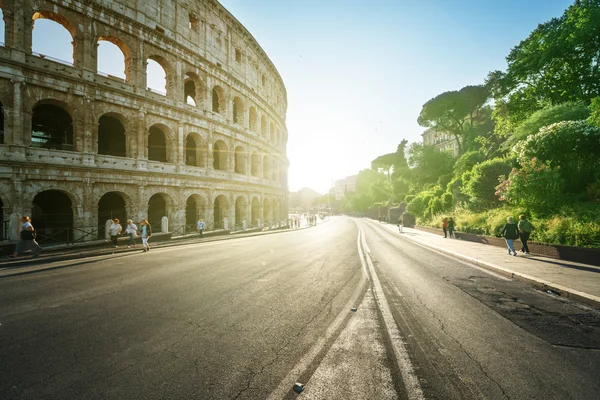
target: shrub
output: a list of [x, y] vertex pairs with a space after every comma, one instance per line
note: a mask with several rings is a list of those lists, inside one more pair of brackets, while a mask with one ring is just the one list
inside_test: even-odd
[[403, 226], [407, 227], [412, 228], [415, 226], [416, 220], [414, 216], [409, 212], [404, 212], [406, 213], [402, 214], [402, 220]]
[[433, 197], [429, 203], [428, 210], [428, 215], [432, 217], [442, 212], [443, 210], [443, 204], [440, 198], [438, 197]]
[[511, 170], [511, 164], [508, 160], [500, 158], [495, 158], [478, 164], [473, 167], [470, 178], [464, 187], [465, 193], [471, 197], [472, 204], [484, 208], [495, 208], [501, 203], [496, 194], [496, 188], [500, 177], [508, 175]]
[[450, 193], [444, 193], [441, 198], [443, 207], [443, 211], [448, 211], [452, 209], [453, 205], [453, 195]]
[[422, 196], [418, 195], [409, 203], [406, 210], [412, 214], [419, 216], [423, 216], [427, 208], [428, 204], [429, 203], [425, 203], [424, 199]]
[[414, 198], [416, 196], [412, 195], [406, 195], [405, 199], [404, 200], [407, 204], [411, 202]]
[[589, 107], [589, 108], [591, 112], [587, 122], [598, 127], [600, 127], [600, 96], [593, 98]]
[[561, 203], [562, 198], [563, 182], [559, 173], [556, 169], [552, 169], [547, 165], [534, 158], [528, 162], [521, 164], [521, 170], [513, 169], [507, 179], [502, 181], [496, 188], [500, 200], [505, 200], [514, 205], [525, 207], [542, 214], [546, 214], [556, 210]]
[[553, 168], [560, 167], [560, 172], [566, 184], [565, 190], [570, 193], [578, 193], [584, 191], [587, 185], [594, 181], [594, 173], [600, 169], [600, 128], [589, 124], [585, 121], [564, 121], [542, 128], [539, 133], [530, 136], [525, 140], [517, 144], [513, 149], [517, 154], [519, 162], [523, 163], [533, 158], [537, 158]]
[[484, 161], [484, 155], [477, 151], [471, 151], [465, 153], [458, 158], [454, 166], [454, 177], [460, 177], [464, 173], [471, 170], [475, 165], [479, 163]]

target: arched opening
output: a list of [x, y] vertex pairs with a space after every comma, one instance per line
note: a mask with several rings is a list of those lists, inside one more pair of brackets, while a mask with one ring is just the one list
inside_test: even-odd
[[254, 197], [252, 200], [251, 212], [252, 214], [251, 216], [253, 225], [256, 225], [260, 216], [260, 202], [258, 198]]
[[268, 137], [267, 136], [267, 127], [268, 129], [267, 121], [266, 117], [264, 116], [265, 115], [261, 116], [261, 136], [264, 138]]
[[235, 97], [233, 101], [233, 122], [242, 125], [244, 125], [244, 106], [243, 102], [240, 97]]
[[259, 156], [257, 152], [253, 152], [251, 158], [251, 175], [254, 176], [259, 176]]
[[73, 128], [72, 119], [69, 113], [61, 107], [53, 104], [45, 103], [38, 103], [34, 108], [32, 114], [32, 120], [31, 147], [59, 150], [73, 150]]
[[214, 86], [212, 90], [212, 111], [220, 114], [225, 115], [225, 102], [224, 93], [223, 89], [219, 86]]
[[157, 193], [150, 197], [148, 204], [148, 220], [152, 227], [153, 232], [161, 232], [161, 221], [164, 216], [168, 217], [167, 202], [165, 197], [166, 195], [162, 193]]
[[169, 82], [170, 78], [168, 69], [168, 65], [162, 57], [154, 56], [150, 56], [147, 61], [146, 75], [147, 89], [153, 92], [166, 96], [169, 92], [170, 87]]
[[131, 72], [131, 56], [129, 48], [121, 39], [111, 36], [106, 37], [101, 37], [98, 39], [97, 58], [97, 70], [100, 75], [121, 79], [126, 82], [130, 82]]
[[203, 90], [202, 85], [200, 78], [196, 74], [192, 73], [186, 73], [184, 80], [184, 102], [190, 105], [195, 106], [200, 106], [202, 101], [202, 94]]
[[228, 217], [229, 205], [227, 199], [224, 195], [220, 195], [215, 198], [214, 205], [214, 220], [215, 228], [219, 229], [223, 229], [224, 225], [223, 223], [224, 219]]
[[120, 120], [110, 115], [104, 115], [99, 118], [98, 135], [98, 154], [111, 155], [111, 156], [126, 157], [126, 140], [125, 129]]
[[117, 192], [108, 192], [101, 197], [98, 203], [98, 238], [101, 239], [105, 238], [105, 225], [108, 220], [118, 218], [124, 230], [127, 219], [126, 203], [121, 194]]
[[0, 144], [4, 144], [5, 143], [4, 134], [4, 110], [3, 105], [0, 101]]
[[5, 25], [3, 11], [1, 7], [2, 5], [0, 1], [0, 46], [4, 46], [5, 44]]
[[263, 159], [263, 178], [265, 179], [269, 179], [270, 175], [270, 165], [269, 160], [267, 156], [264, 156]]
[[7, 239], [8, 227], [8, 223], [6, 222], [5, 224], [4, 215], [4, 205], [2, 200], [0, 197], [0, 241]]
[[270, 199], [264, 199], [263, 204], [263, 213], [264, 219], [266, 223], [272, 222], [273, 217], [272, 213], [271, 204], [269, 200]]
[[185, 164], [188, 165], [193, 166], [197, 166], [198, 161], [197, 158], [197, 152], [196, 143], [194, 139], [191, 135], [188, 135], [186, 139], [185, 152]]
[[241, 174], [246, 174], [246, 162], [247, 164], [246, 154], [242, 146], [237, 146], [235, 149], [235, 155], [234, 153], [235, 161], [235, 172]]
[[148, 159], [154, 161], [167, 162], [167, 145], [166, 138], [164, 132], [160, 128], [156, 126], [152, 126], [149, 130], [148, 143]]
[[37, 242], [44, 244], [54, 244], [71, 242], [73, 237], [73, 216], [72, 203], [70, 197], [61, 191], [55, 190], [47, 190], [37, 194], [33, 200], [31, 217], [33, 226], [37, 232]]
[[224, 141], [218, 139], [215, 143], [213, 147], [213, 168], [217, 170], [228, 170], [227, 166], [228, 162], [227, 157], [227, 147]]
[[242, 228], [243, 221], [247, 219], [247, 202], [245, 197], [241, 196], [240, 196], [236, 199], [235, 208], [235, 224], [238, 228]]
[[276, 160], [272, 160], [271, 165], [271, 175], [270, 179], [273, 181], [277, 181], [278, 174], [277, 167], [277, 162]]
[[257, 131], [258, 115], [255, 107], [250, 107], [249, 114], [249, 127], [251, 131], [256, 133]]
[[276, 143], [276, 139], [275, 134], [276, 136], [275, 127], [275, 126], [273, 122], [271, 122], [270, 125], [270, 141], [273, 145], [274, 144]]
[[200, 195], [192, 195], [187, 198], [186, 204], [186, 232], [195, 232], [197, 229], [197, 222], [201, 219], [205, 219], [204, 200]]
[[70, 21], [61, 15], [48, 11], [38, 11], [33, 14], [32, 18], [33, 22], [32, 31], [32, 53], [43, 58], [50, 58], [54, 61], [69, 65], [75, 65], [75, 40], [76, 32]]

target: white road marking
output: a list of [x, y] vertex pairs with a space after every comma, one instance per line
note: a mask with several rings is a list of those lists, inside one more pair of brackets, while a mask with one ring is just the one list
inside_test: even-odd
[[[362, 249], [359, 246], [359, 252], [363, 266], [367, 265], [373, 285], [373, 289], [378, 305], [383, 316], [384, 323], [390, 337], [395, 356], [400, 370], [408, 398], [418, 400], [424, 399], [424, 395], [405, 346], [404, 341], [398, 329], [390, 309], [377, 274], [372, 262], [370, 250], [366, 242], [363, 229], [359, 225], [359, 236]], [[363, 253], [362, 248], [366, 254]]]

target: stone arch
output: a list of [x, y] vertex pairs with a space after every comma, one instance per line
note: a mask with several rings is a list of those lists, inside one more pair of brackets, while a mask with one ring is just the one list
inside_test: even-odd
[[[37, 35], [35, 29], [35, 21], [43, 19], [52, 21], [62, 26], [70, 35], [72, 40], [71, 44], [72, 48], [72, 60], [63, 60], [61, 61], [70, 62], [72, 66], [78, 67], [77, 63], [78, 61], [76, 55], [76, 43], [77, 32], [75, 27], [69, 19], [58, 13], [47, 10], [37, 10], [32, 16], [32, 53], [33, 51], [33, 43], [35, 40]], [[41, 55], [42, 57], [47, 55], [56, 59], [61, 60], [60, 56], [53, 51], [43, 53], [38, 51], [37, 53]]]
[[186, 135], [185, 148], [185, 164], [187, 165], [200, 167], [205, 168], [206, 162], [206, 156], [203, 144], [204, 144], [202, 137], [197, 133], [193, 132]]
[[276, 143], [276, 139], [275, 124], [272, 122], [271, 121], [269, 130], [270, 134], [270, 141], [274, 146]]
[[263, 178], [268, 180], [270, 177], [270, 165], [268, 156], [265, 155], [263, 158]]
[[267, 138], [267, 133], [268, 125], [267, 118], [263, 115], [262, 115], [260, 120], [261, 122], [261, 135], [263, 138]]
[[49, 190], [43, 190], [34, 195], [31, 204], [31, 217], [32, 223], [37, 232], [37, 241], [43, 244], [50, 244], [67, 243], [72, 241], [74, 237], [73, 226], [74, 228], [74, 202], [72, 196], [68, 193], [61, 190], [51, 189]]
[[211, 93], [212, 101], [212, 112], [218, 113], [222, 115], [226, 115], [226, 102], [225, 93], [222, 87], [218, 85], [215, 85], [212, 90], [212, 95]]
[[204, 85], [202, 79], [196, 74], [192, 72], [186, 72], [184, 79], [184, 97], [183, 101], [193, 106], [200, 108], [204, 108]]
[[251, 106], [249, 110], [249, 128], [252, 132], [257, 133], [258, 131], [258, 115], [255, 107]]
[[117, 218], [120, 220], [120, 224], [125, 228], [128, 216], [127, 213], [127, 206], [132, 203], [127, 201], [128, 197], [124, 192], [112, 191], [103, 194], [98, 201], [97, 205], [98, 211], [98, 217], [97, 224], [99, 228], [98, 231], [98, 238], [101, 239], [105, 238], [106, 221], [109, 219], [113, 219]]
[[236, 96], [233, 100], [233, 123], [235, 123], [243, 126], [245, 121], [244, 120], [245, 109], [243, 100], [238, 96]]
[[166, 193], [162, 192], [158, 192], [153, 194], [148, 201], [148, 220], [152, 227], [153, 232], [162, 232], [161, 225], [162, 216], [166, 216], [170, 221], [171, 213], [173, 209], [174, 202], [171, 196]]
[[260, 175], [260, 157], [258, 153], [256, 152], [252, 152], [251, 159], [251, 175], [256, 177]]
[[229, 214], [229, 202], [225, 195], [220, 195], [215, 198], [214, 203], [213, 209], [214, 221], [214, 225], [216, 229], [223, 229], [224, 226], [223, 223], [224, 218], [228, 218]]
[[[127, 83], [131, 83], [132, 79], [132, 59], [131, 52], [129, 47], [123, 40], [118, 37], [108, 35], [110, 36], [99, 36], [97, 41], [98, 45], [96, 58], [98, 67], [100, 60], [100, 47], [102, 46], [102, 42], [111, 43], [109, 44], [116, 46], [120, 50], [123, 55], [123, 75], [113, 75], [122, 79]], [[97, 67], [98, 72], [100, 73], [104, 72]]]
[[148, 133], [148, 141], [147, 152], [148, 160], [163, 162], [174, 162], [174, 156], [172, 150], [171, 138], [172, 136], [169, 127], [160, 123], [156, 123], [149, 128]]
[[[164, 57], [154, 54], [147, 58], [146, 79], [146, 85], [149, 90], [166, 96], [171, 96], [173, 89], [173, 76], [172, 69], [168, 61]], [[157, 63], [161, 67], [164, 72], [165, 78], [165, 85], [164, 92], [161, 88], [155, 87], [151, 87], [148, 82], [148, 66], [151, 65], [150, 61]]]
[[74, 150], [74, 138], [73, 119], [69, 109], [68, 105], [60, 101], [51, 99], [37, 101], [32, 111], [31, 134], [31, 139], [30, 146], [33, 147], [58, 150]]
[[213, 146], [213, 168], [217, 170], [228, 170], [228, 149], [226, 143], [222, 140], [217, 140]]
[[260, 200], [256, 196], [252, 198], [251, 209], [251, 217], [252, 225], [256, 225], [258, 221], [261, 217], [260, 212]]
[[247, 201], [245, 197], [243, 196], [238, 196], [235, 202], [235, 224], [238, 228], [242, 227], [243, 221], [248, 219], [247, 218]]
[[97, 150], [98, 154], [108, 155], [122, 157], [127, 157], [127, 142], [125, 126], [126, 121], [124, 117], [117, 113], [110, 112], [102, 115], [98, 121], [98, 133]]
[[247, 154], [242, 146], [238, 146], [235, 148], [234, 157], [234, 169], [235, 173], [244, 174], [248, 173], [247, 172]]
[[272, 222], [273, 216], [272, 211], [271, 204], [270, 200], [267, 198], [263, 200], [263, 215], [264, 221], [268, 223]]
[[197, 222], [200, 220], [204, 220], [205, 218], [206, 201], [201, 195], [197, 194], [193, 194], [187, 197], [186, 204], [185, 214], [186, 224], [186, 232], [193, 232], [197, 230]]

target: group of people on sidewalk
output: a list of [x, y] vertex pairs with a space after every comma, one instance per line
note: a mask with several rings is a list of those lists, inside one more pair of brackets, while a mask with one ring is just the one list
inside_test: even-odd
[[[151, 250], [148, 241], [152, 235], [152, 229], [150, 223], [145, 219], [140, 222], [140, 228], [135, 225], [132, 220], [127, 220], [127, 225], [124, 233], [129, 237], [128, 248], [135, 247], [135, 237], [140, 236], [142, 241], [143, 251], [144, 252]], [[111, 225], [109, 227], [109, 232], [112, 244], [116, 249], [118, 246], [118, 239], [121, 235], [123, 230], [119, 218], [114, 218]]]
[[508, 249], [508, 254], [511, 255], [517, 256], [517, 253], [514, 247], [514, 241], [520, 238], [522, 245], [521, 253], [530, 254], [529, 248], [527, 243], [534, 228], [533, 224], [528, 220], [524, 214], [520, 215], [518, 224], [514, 223], [513, 217], [507, 217], [507, 221], [499, 235], [503, 236], [506, 242]]
[[[521, 252], [525, 254], [531, 254], [527, 243], [534, 228], [533, 224], [528, 220], [524, 214], [520, 215], [518, 224], [514, 223], [514, 219], [511, 217], [507, 217], [507, 222], [503, 227], [499, 235], [505, 239], [508, 249], [508, 254], [516, 256], [517, 252], [514, 247], [514, 241], [520, 239], [522, 246]], [[442, 229], [444, 233], [444, 238], [454, 238], [455, 223], [452, 217], [442, 219]]]

